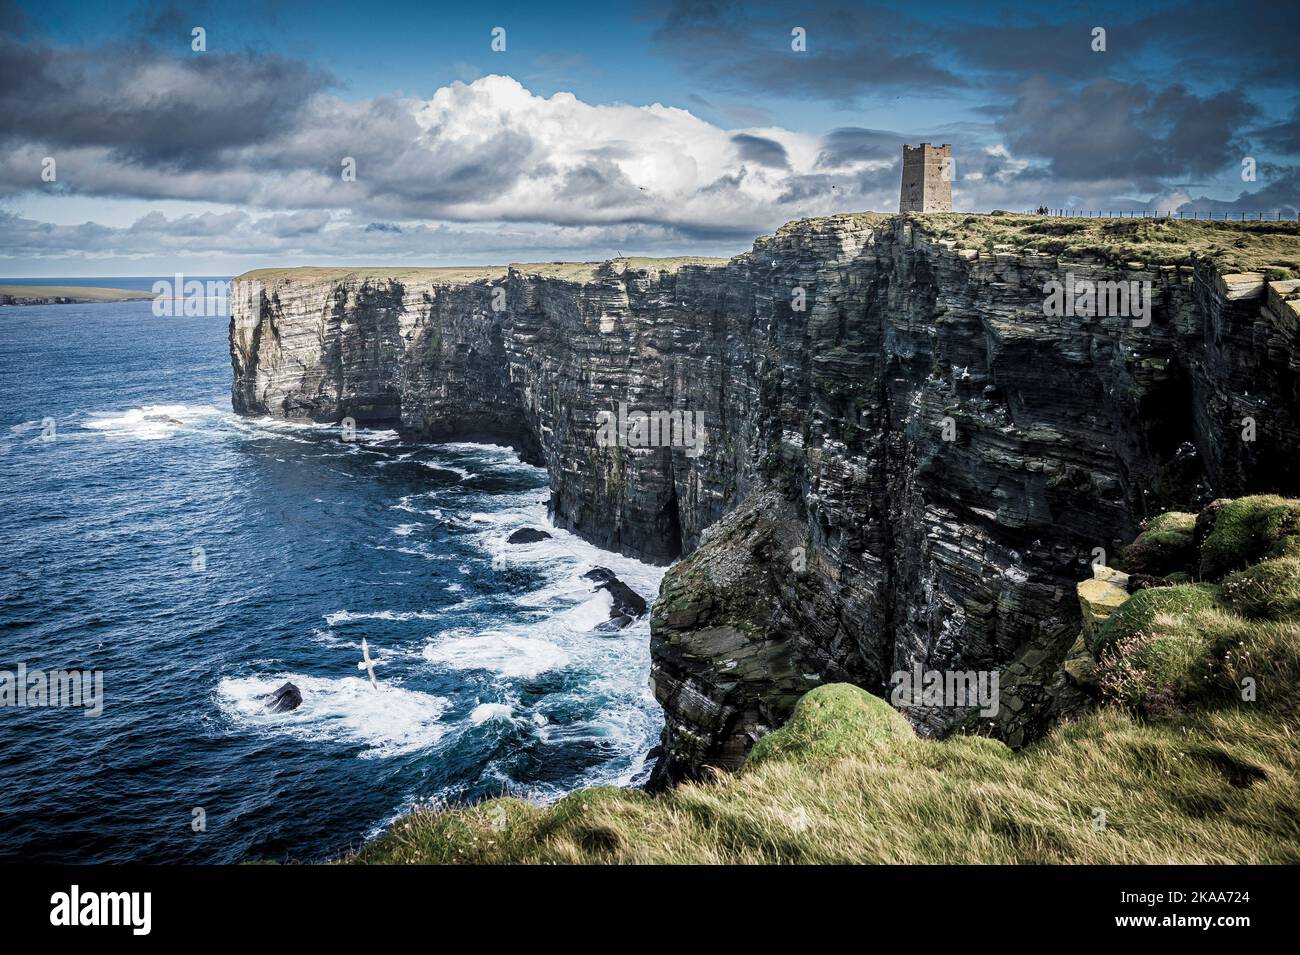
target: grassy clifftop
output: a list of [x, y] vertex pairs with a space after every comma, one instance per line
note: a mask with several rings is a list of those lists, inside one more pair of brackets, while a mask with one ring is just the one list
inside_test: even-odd
[[1070, 257], [1093, 257], [1122, 263], [1136, 261], [1149, 265], [1189, 265], [1200, 259], [1212, 261], [1220, 272], [1263, 272], [1271, 281], [1300, 277], [1300, 221], [1246, 222], [1183, 220], [1156, 218], [1077, 218], [1006, 214], [976, 215], [953, 213], [924, 215], [916, 219], [920, 228], [936, 239], [951, 239], [963, 247], [985, 252], [1025, 249]]
[[1300, 502], [1259, 497], [1216, 503], [1201, 514], [1158, 519], [1130, 553], [1162, 567], [1103, 624], [1095, 643], [1102, 706], [1016, 754], [991, 739], [967, 735], [942, 741], [920, 739], [887, 703], [851, 685], [826, 685], [805, 695], [787, 725], [759, 741], [741, 771], [655, 795], [611, 788], [578, 791], [547, 808], [507, 797], [468, 808], [410, 815], [348, 861], [366, 863], [1300, 863], [1300, 723]]
[[594, 281], [603, 267], [620, 273], [626, 271], [674, 272], [685, 266], [719, 267], [726, 264], [728, 259], [682, 256], [669, 258], [625, 257], [604, 261], [580, 262], [515, 263], [508, 266], [416, 267], [297, 267], [258, 269], [240, 275], [234, 281], [339, 281], [353, 278], [440, 285], [460, 285], [504, 279], [511, 270], [524, 274], [583, 283]]
[[[908, 216], [921, 230], [936, 240], [952, 240], [960, 248], [986, 253], [1028, 251], [1073, 257], [1094, 257], [1119, 263], [1140, 262], [1147, 266], [1190, 265], [1199, 260], [1211, 261], [1220, 272], [1261, 272], [1269, 281], [1300, 277], [1300, 223], [1107, 218], [1081, 219], [1029, 215], [944, 213]], [[342, 280], [350, 277], [450, 285], [500, 280], [512, 269], [522, 274], [582, 283], [594, 281], [602, 270], [674, 272], [685, 266], [721, 267], [727, 264], [727, 258], [680, 256], [676, 257], [620, 257], [604, 261], [524, 263], [494, 266], [435, 267], [303, 267], [254, 270], [239, 276], [237, 280], [284, 281]], [[883, 225], [896, 218], [897, 214], [864, 212], [795, 220], [782, 226], [773, 236], [756, 239], [755, 248], [793, 232], [806, 235], [846, 228], [863, 228]]]
[[372, 278], [388, 281], [457, 285], [504, 278], [507, 270], [504, 266], [423, 268], [419, 267], [304, 267], [258, 269], [240, 275], [233, 281], [260, 281], [266, 283], [281, 281], [340, 281], [354, 277], [360, 279]]
[[147, 300], [155, 297], [151, 291], [132, 290], [100, 287], [38, 285], [0, 285], [0, 301], [6, 304], [41, 304], [52, 303], [75, 304]]

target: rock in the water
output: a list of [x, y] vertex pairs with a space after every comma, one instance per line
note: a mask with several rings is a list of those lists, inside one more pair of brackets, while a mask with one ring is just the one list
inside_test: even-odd
[[607, 621], [593, 628], [595, 632], [610, 633], [617, 632], [625, 628], [634, 622], [634, 618], [626, 615], [618, 615], [611, 618]]
[[291, 682], [287, 682], [269, 696], [264, 710], [269, 713], [281, 713], [293, 710], [300, 706], [302, 702], [302, 696], [298, 687]]
[[599, 632], [618, 632], [645, 614], [647, 607], [646, 601], [607, 569], [602, 567], [596, 567], [582, 576], [596, 583], [596, 590], [606, 589], [613, 598], [609, 620], [594, 629]]
[[515, 545], [535, 543], [544, 540], [551, 539], [552, 535], [547, 532], [531, 528], [522, 528], [510, 534], [506, 540], [507, 544]]

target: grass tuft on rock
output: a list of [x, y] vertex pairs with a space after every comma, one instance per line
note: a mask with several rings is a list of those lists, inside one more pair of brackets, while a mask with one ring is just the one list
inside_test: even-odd
[[1300, 557], [1288, 556], [1264, 561], [1245, 570], [1236, 572], [1225, 578], [1222, 588], [1224, 600], [1238, 612], [1249, 618], [1275, 620], [1300, 619]]
[[1163, 577], [1176, 573], [1184, 573], [1194, 569], [1196, 551], [1194, 539], [1196, 514], [1183, 512], [1166, 512], [1153, 519], [1133, 543], [1124, 549], [1121, 560], [1125, 572]]
[[1219, 606], [1219, 589], [1216, 585], [1198, 584], [1181, 584], [1176, 586], [1146, 589], [1134, 594], [1107, 619], [1101, 628], [1096, 647], [1098, 657], [1102, 656], [1110, 646], [1120, 641], [1129, 640], [1140, 634], [1152, 634], [1158, 616], [1168, 620], [1202, 610], [1209, 610]]
[[791, 759], [812, 763], [853, 756], [874, 755], [903, 757], [917, 739], [908, 721], [886, 701], [850, 684], [832, 684], [815, 689], [802, 697], [785, 725], [760, 739], [747, 757], [745, 766], [747, 770], [770, 760]]
[[1259, 495], [1223, 502], [1214, 520], [1213, 527], [1201, 546], [1200, 561], [1200, 576], [1206, 580], [1217, 580], [1227, 573], [1241, 569], [1265, 557], [1295, 552], [1296, 543], [1287, 539], [1300, 534], [1300, 502], [1273, 495]]

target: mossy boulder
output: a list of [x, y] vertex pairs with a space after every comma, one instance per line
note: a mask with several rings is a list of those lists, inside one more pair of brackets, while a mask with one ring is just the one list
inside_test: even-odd
[[1205, 580], [1219, 580], [1226, 574], [1246, 567], [1264, 558], [1294, 553], [1300, 545], [1293, 538], [1300, 534], [1300, 502], [1273, 495], [1259, 495], [1228, 501], [1216, 501], [1206, 512], [1213, 510], [1213, 517], [1200, 549], [1200, 577]]
[[1171, 587], [1145, 589], [1134, 594], [1116, 611], [1102, 625], [1094, 650], [1099, 655], [1117, 642], [1131, 638], [1140, 633], [1152, 634], [1160, 617], [1181, 617], [1197, 611], [1214, 609], [1219, 606], [1219, 589], [1216, 585], [1198, 584], [1185, 584]]
[[1230, 574], [1223, 582], [1222, 591], [1225, 601], [1237, 612], [1248, 618], [1278, 620], [1300, 618], [1300, 557], [1288, 556], [1266, 560], [1247, 569]]
[[1168, 512], [1153, 519], [1133, 543], [1124, 549], [1121, 560], [1127, 573], [1163, 577], [1170, 574], [1191, 571], [1197, 562], [1194, 538], [1197, 515], [1184, 512]]
[[901, 756], [919, 741], [907, 720], [884, 700], [850, 684], [828, 684], [810, 691], [799, 700], [789, 721], [779, 729], [761, 738], [750, 752], [745, 763], [746, 769], [777, 759], [819, 762], [852, 757]]

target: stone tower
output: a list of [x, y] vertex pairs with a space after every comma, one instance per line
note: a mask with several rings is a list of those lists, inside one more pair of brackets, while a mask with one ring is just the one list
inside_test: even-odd
[[935, 147], [926, 142], [916, 147], [903, 144], [902, 180], [899, 212], [952, 212], [952, 186], [953, 172], [950, 143]]

